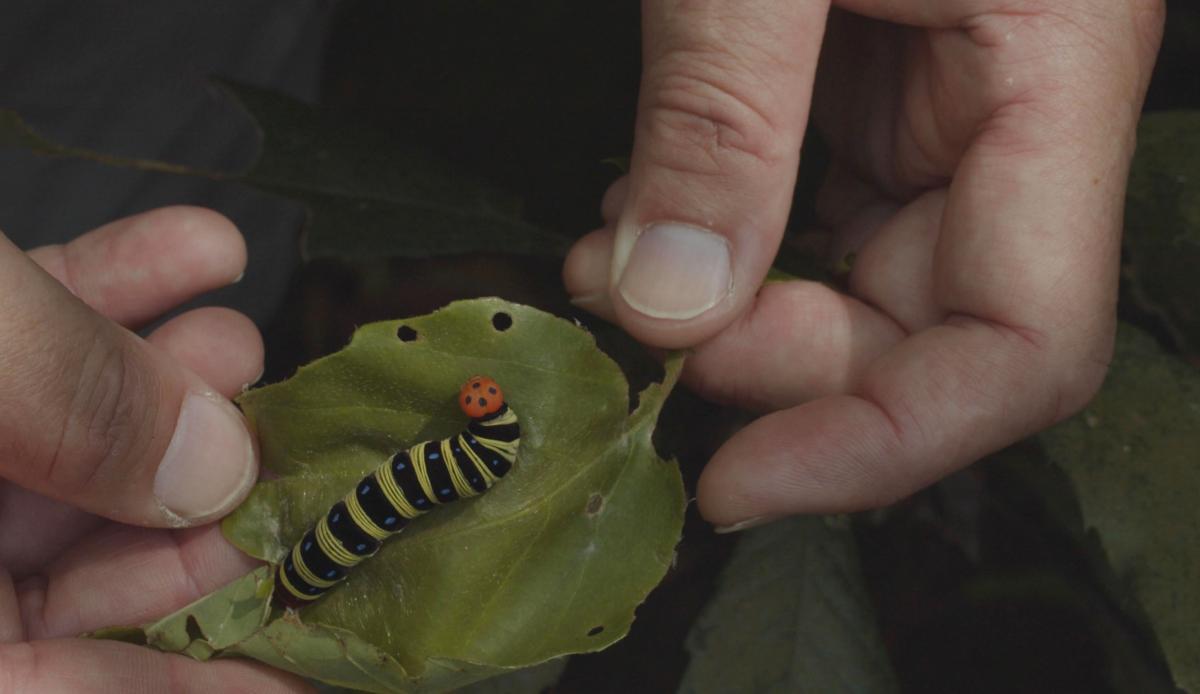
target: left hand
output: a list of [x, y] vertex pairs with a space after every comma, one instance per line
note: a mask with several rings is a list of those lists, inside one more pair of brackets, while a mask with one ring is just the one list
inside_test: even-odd
[[248, 661], [225, 660], [206, 663], [117, 642], [72, 638], [103, 627], [142, 624], [165, 616], [255, 568], [259, 564], [228, 544], [214, 524], [177, 531], [164, 527], [207, 522], [233, 508], [249, 490], [257, 469], [238, 415], [228, 401], [220, 403], [239, 423], [210, 426], [192, 417], [192, 435], [181, 437], [196, 445], [166, 486], [155, 476], [186, 392], [208, 391], [213, 399], [233, 397], [262, 373], [263, 346], [256, 328], [245, 316], [223, 308], [197, 308], [166, 321], [144, 341], [118, 326], [136, 327], [200, 293], [232, 282], [245, 269], [245, 245], [234, 226], [216, 213], [175, 206], [115, 221], [62, 246], [44, 247], [23, 255], [0, 234], [0, 315], [6, 332], [0, 334], [0, 509], [0, 692], [244, 691], [253, 693], [311, 691], [300, 679]]

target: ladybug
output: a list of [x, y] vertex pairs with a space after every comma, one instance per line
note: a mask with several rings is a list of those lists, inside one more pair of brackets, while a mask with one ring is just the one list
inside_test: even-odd
[[459, 403], [462, 410], [467, 416], [473, 419], [479, 419], [498, 412], [503, 408], [505, 403], [503, 393], [495, 380], [484, 376], [474, 376], [465, 383], [460, 391], [459, 398]]

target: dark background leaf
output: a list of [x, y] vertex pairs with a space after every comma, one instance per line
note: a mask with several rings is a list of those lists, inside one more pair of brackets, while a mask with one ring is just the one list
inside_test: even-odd
[[253, 117], [263, 136], [258, 158], [241, 176], [253, 186], [303, 202], [310, 213], [304, 236], [306, 256], [378, 257], [383, 256], [415, 257], [470, 252], [545, 253], [555, 255], [565, 254], [568, 238], [547, 232], [522, 220], [519, 200], [460, 170], [418, 144], [421, 140], [398, 124], [385, 129], [348, 114], [304, 105], [283, 95], [244, 85], [226, 85], [227, 90]]
[[1130, 177], [1127, 206], [1125, 244], [1128, 250], [1126, 273], [1139, 298], [1162, 317], [1181, 347], [1194, 355], [1200, 355], [1200, 285], [1194, 270], [1200, 266], [1200, 110], [1154, 113], [1146, 115], [1139, 126], [1137, 152]]
[[1107, 561], [1121, 585], [1133, 597], [1158, 639], [1177, 684], [1186, 691], [1200, 691], [1200, 582], [1200, 518], [1195, 500], [1200, 480], [1200, 372], [1162, 352], [1150, 337], [1127, 327], [1120, 332], [1109, 378], [1099, 396], [1080, 415], [1038, 436], [1049, 459], [1063, 468], [1077, 497], [1084, 527], [1097, 533]]
[[888, 658], [877, 633], [873, 607], [862, 580], [854, 537], [844, 519], [810, 517], [785, 520], [745, 532], [722, 576], [719, 589], [690, 634], [688, 645], [692, 660], [679, 690], [680, 694], [704, 694], [838, 692], [885, 694], [898, 691]]

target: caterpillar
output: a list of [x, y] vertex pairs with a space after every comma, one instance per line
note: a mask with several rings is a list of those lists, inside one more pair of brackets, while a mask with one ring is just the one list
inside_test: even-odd
[[377, 552], [383, 541], [401, 531], [409, 521], [440, 505], [483, 493], [510, 470], [519, 447], [520, 431], [517, 414], [508, 407], [499, 385], [489, 377], [474, 376], [463, 385], [458, 400], [461, 410], [471, 420], [462, 433], [440, 440], [422, 442], [398, 453], [359, 482], [356, 488], [336, 503], [293, 547], [276, 568], [274, 596], [282, 607], [296, 608], [309, 604], [345, 578], [351, 568]]

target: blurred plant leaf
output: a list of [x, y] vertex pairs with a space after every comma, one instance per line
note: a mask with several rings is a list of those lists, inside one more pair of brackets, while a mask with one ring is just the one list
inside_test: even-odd
[[1200, 376], [1184, 362], [1165, 354], [1150, 337], [1131, 327], [1121, 326], [1109, 377], [1099, 395], [1081, 414], [1037, 436], [1049, 459], [1062, 468], [1078, 501], [1084, 527], [1094, 531], [1116, 581], [1134, 600], [1158, 641], [1177, 685], [1188, 692], [1200, 692], [1200, 535], [1200, 507], [1195, 500], [1200, 481]]
[[1148, 114], [1143, 117], [1138, 129], [1138, 146], [1131, 171], [1127, 198], [1125, 243], [1129, 261], [1125, 269], [1139, 300], [1160, 315], [1171, 329], [1183, 348], [1192, 354], [1200, 353], [1200, 282], [1196, 282], [1195, 271], [1200, 265], [1200, 111], [1174, 111]]
[[344, 113], [311, 107], [269, 90], [227, 83], [223, 85], [255, 120], [263, 136], [259, 157], [242, 176], [253, 186], [304, 202], [311, 214], [303, 245], [307, 256], [373, 257], [383, 255], [411, 257], [471, 252], [543, 253], [564, 254], [569, 240], [522, 221], [519, 202], [499, 192], [485, 182], [466, 175], [399, 133], [387, 132], [351, 119]]
[[[348, 348], [304, 366], [290, 380], [245, 393], [239, 402], [260, 439], [263, 465], [275, 477], [260, 482], [245, 503], [222, 524], [228, 538], [255, 558], [277, 561], [329, 506], [401, 447], [460, 431], [464, 423], [455, 402], [460, 383], [477, 372], [496, 377], [521, 420], [522, 440], [516, 467], [487, 495], [447, 507], [418, 520], [319, 601], [296, 612], [270, 609], [271, 572], [262, 568], [142, 630], [149, 645], [197, 658], [242, 655], [330, 684], [378, 692], [443, 691], [573, 653], [600, 650], [626, 635], [636, 607], [667, 572], [681, 531], [685, 501], [677, 464], [659, 459], [651, 441], [658, 414], [682, 367], [681, 355], [668, 359], [663, 382], [648, 385], [631, 413], [625, 377], [583, 329], [541, 311], [491, 298], [458, 302], [426, 316], [368, 324], [357, 330]], [[137, 641], [123, 628], [100, 633]]]
[[0, 146], [14, 146], [23, 147], [41, 154], [57, 154], [60, 148], [41, 137], [21, 119], [17, 113], [7, 109], [0, 109]]
[[897, 687], [886, 652], [878, 637], [873, 610], [865, 590], [853, 535], [833, 519], [811, 517], [788, 519], [745, 532], [721, 578], [720, 588], [687, 639], [691, 661], [679, 690], [683, 694], [732, 694], [740, 692], [895, 692]]
[[519, 201], [484, 181], [460, 171], [404, 134], [368, 126], [347, 114], [310, 106], [269, 90], [230, 83], [219, 83], [254, 121], [261, 135], [261, 148], [253, 164], [245, 171], [231, 173], [205, 170], [158, 161], [120, 157], [54, 143], [40, 136], [13, 111], [0, 110], [0, 146], [23, 146], [41, 154], [85, 159], [115, 166], [241, 182], [304, 203], [309, 215], [302, 239], [304, 256], [374, 257], [385, 256], [417, 257], [474, 252], [563, 255], [571, 240], [523, 221]]

